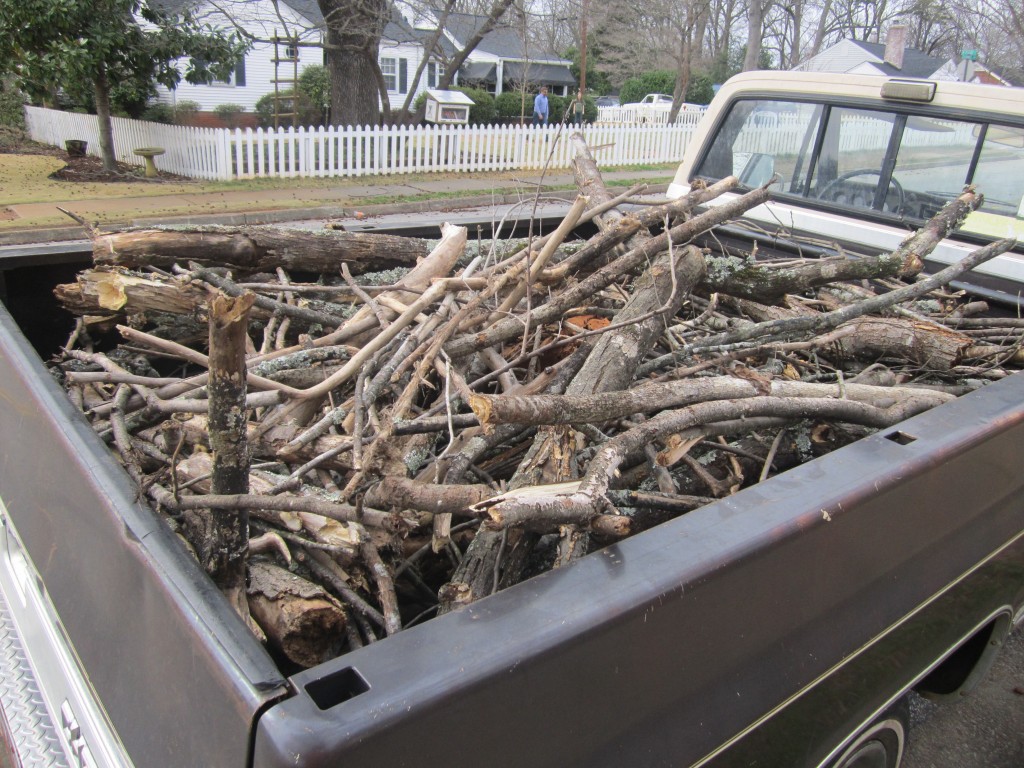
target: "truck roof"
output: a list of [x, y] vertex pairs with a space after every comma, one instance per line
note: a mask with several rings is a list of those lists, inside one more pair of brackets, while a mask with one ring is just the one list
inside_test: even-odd
[[774, 93], [820, 95], [824, 93], [842, 98], [874, 99], [888, 103], [907, 99], [882, 98], [882, 86], [888, 83], [928, 84], [934, 87], [933, 96], [926, 102], [934, 106], [1002, 113], [1024, 116], [1024, 89], [994, 85], [910, 78], [891, 78], [874, 75], [858, 75], [797, 71], [753, 71], [736, 75], [725, 83], [716, 96], [716, 100], [725, 101], [739, 92], [764, 90]]

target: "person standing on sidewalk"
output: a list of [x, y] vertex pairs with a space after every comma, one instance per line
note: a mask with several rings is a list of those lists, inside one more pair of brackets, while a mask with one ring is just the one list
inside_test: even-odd
[[534, 101], [532, 125], [547, 125], [549, 117], [549, 104], [546, 86], [542, 86]]
[[575, 98], [572, 104], [572, 123], [578, 126], [582, 126], [584, 122], [585, 110], [585, 103], [582, 89], [578, 90]]

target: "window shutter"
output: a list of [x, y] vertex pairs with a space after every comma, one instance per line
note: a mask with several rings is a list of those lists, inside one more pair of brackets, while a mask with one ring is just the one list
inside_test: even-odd
[[408, 89], [408, 60], [403, 58], [404, 59], [399, 59], [399, 93], [405, 94]]
[[239, 60], [235, 70], [235, 86], [246, 86], [246, 75], [245, 58], [243, 55]]

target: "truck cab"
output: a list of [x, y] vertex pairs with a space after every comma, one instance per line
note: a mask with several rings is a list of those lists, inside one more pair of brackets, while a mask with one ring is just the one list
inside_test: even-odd
[[[737, 76], [723, 86], [692, 139], [668, 193], [671, 198], [686, 193], [694, 183], [708, 183], [735, 174], [744, 190], [768, 184], [772, 200], [748, 213], [747, 220], [778, 235], [828, 243], [857, 252], [890, 250], [970, 184], [985, 196], [983, 204], [929, 257], [936, 268], [956, 262], [980, 242], [1009, 237], [1024, 239], [1024, 93], [1020, 89], [942, 81], [907, 80], [800, 72], [752, 72]], [[1013, 294], [1011, 283], [1024, 277], [1024, 259], [1011, 252], [977, 270], [979, 287]]]

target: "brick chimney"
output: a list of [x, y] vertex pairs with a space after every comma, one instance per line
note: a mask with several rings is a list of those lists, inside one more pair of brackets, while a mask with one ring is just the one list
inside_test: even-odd
[[884, 57], [884, 61], [897, 69], [902, 69], [907, 35], [907, 26], [900, 24], [893, 25], [888, 29]]

